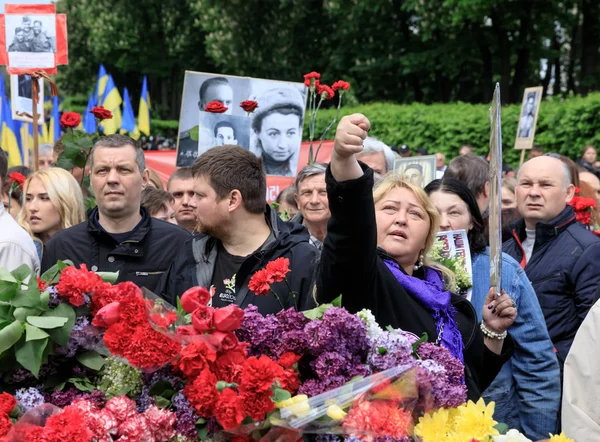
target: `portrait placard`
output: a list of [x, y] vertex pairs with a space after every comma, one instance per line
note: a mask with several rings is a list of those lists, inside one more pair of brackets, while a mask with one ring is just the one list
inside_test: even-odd
[[[32, 78], [28, 75], [10, 75], [11, 99], [11, 107], [13, 119], [29, 123], [33, 123], [32, 114]], [[37, 80], [39, 83], [39, 91], [37, 105], [37, 110], [39, 117], [38, 121], [41, 125], [44, 121], [43, 109], [44, 99], [43, 78]]]
[[[469, 243], [467, 234], [465, 230], [456, 230], [454, 231], [443, 231], [436, 234], [436, 240], [442, 243], [442, 247], [441, 254], [442, 258], [450, 258], [461, 257], [464, 261], [464, 271], [472, 278], [472, 264]], [[461, 293], [456, 293], [465, 297], [470, 301], [471, 299], [472, 289], [468, 289]]]
[[522, 150], [528, 150], [532, 148], [534, 141], [535, 132], [543, 91], [543, 87], [531, 87], [524, 90], [522, 105], [518, 124], [515, 145], [515, 149]]
[[[190, 166], [197, 157], [212, 147], [225, 144], [237, 144], [249, 150], [262, 159], [267, 175], [280, 176], [295, 176], [297, 172], [304, 116], [306, 106], [307, 90], [303, 83], [296, 83], [186, 71], [181, 109], [177, 150], [177, 166]], [[213, 113], [204, 111], [207, 104], [216, 100], [228, 109], [223, 113]], [[254, 112], [249, 114], [239, 106], [243, 100], [254, 100], [259, 104]]]
[[396, 158], [394, 161], [394, 172], [400, 175], [402, 179], [423, 189], [428, 184], [435, 179], [436, 173], [436, 155], [427, 155], [425, 156], [418, 156], [402, 158]]

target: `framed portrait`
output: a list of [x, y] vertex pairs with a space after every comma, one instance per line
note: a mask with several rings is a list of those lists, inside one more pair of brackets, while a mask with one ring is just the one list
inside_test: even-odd
[[[11, 106], [13, 119], [25, 122], [32, 123], [32, 92], [33, 88], [31, 76], [27, 75], [10, 75], [11, 99]], [[43, 79], [38, 79], [39, 88], [37, 110], [39, 117], [38, 121], [40, 124], [44, 122], [43, 108], [44, 98]]]
[[55, 66], [54, 52], [56, 52], [56, 20], [54, 14], [7, 14], [5, 17], [5, 36], [10, 66], [17, 68], [51, 68]]
[[[274, 176], [295, 176], [297, 172], [304, 116], [306, 106], [307, 90], [303, 83], [296, 83], [186, 71], [180, 117], [177, 151], [177, 166], [190, 166], [196, 158], [210, 148], [225, 144], [237, 144], [249, 150], [257, 156], [262, 158], [266, 174]], [[207, 104], [214, 101], [220, 101], [227, 109], [224, 113], [218, 114], [203, 111]], [[249, 99], [258, 102], [258, 108], [250, 115], [239, 106], [241, 102]]]
[[436, 155], [428, 155], [426, 156], [420, 156], [401, 158], [396, 158], [394, 161], [394, 172], [398, 174], [406, 181], [423, 189], [428, 184], [435, 179], [436, 173]]
[[519, 117], [515, 145], [515, 149], [524, 150], [528, 150], [532, 148], [534, 140], [535, 132], [539, 111], [541, 101], [543, 93], [543, 87], [534, 87], [530, 88], [526, 88], [523, 95], [522, 105]]

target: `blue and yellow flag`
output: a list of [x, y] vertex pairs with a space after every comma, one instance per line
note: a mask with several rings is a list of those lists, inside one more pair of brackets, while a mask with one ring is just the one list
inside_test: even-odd
[[87, 133], [91, 134], [96, 132], [96, 124], [95, 117], [90, 113], [91, 109], [95, 106], [94, 95], [90, 94], [86, 110], [83, 116], [83, 128]]
[[49, 125], [49, 138], [47, 142], [54, 144], [60, 138], [61, 134], [60, 117], [58, 96], [53, 96], [53, 104], [50, 122]]
[[138, 117], [138, 128], [140, 132], [146, 135], [150, 135], [150, 100], [147, 82], [147, 77], [144, 75], [142, 89], [139, 106]]
[[10, 105], [6, 96], [4, 78], [0, 75], [0, 96], [1, 104], [0, 127], [1, 132], [0, 143], [1, 147], [8, 155], [8, 167], [19, 166], [23, 166], [23, 157], [20, 145], [18, 139], [19, 132], [12, 117]]
[[105, 91], [106, 84], [108, 80], [108, 75], [106, 70], [102, 64], [100, 64], [97, 81], [95, 88], [93, 106], [95, 106], [100, 103]]
[[140, 133], [136, 124], [134, 114], [129, 95], [128, 89], [124, 87], [123, 106], [123, 114], [121, 128], [121, 133], [129, 133], [130, 136], [136, 140], [140, 138]]
[[103, 121], [102, 126], [101, 126], [105, 135], [115, 134], [121, 127], [121, 112], [120, 107], [122, 103], [122, 99], [110, 73], [108, 79], [101, 102], [102, 106], [113, 114], [113, 119]]

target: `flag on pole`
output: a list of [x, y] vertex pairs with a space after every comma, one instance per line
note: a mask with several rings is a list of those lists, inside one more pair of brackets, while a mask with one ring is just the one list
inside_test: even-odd
[[140, 132], [148, 136], [150, 135], [150, 99], [148, 89], [147, 81], [147, 77], [144, 75], [142, 89], [139, 106], [138, 115], [138, 127]]
[[113, 114], [113, 118], [108, 120], [104, 120], [102, 124], [103, 132], [107, 135], [116, 133], [121, 128], [121, 112], [120, 107], [122, 103], [122, 99], [110, 73], [108, 79], [101, 102], [101, 105]]
[[19, 166], [23, 166], [23, 155], [18, 140], [18, 131], [13, 121], [9, 102], [6, 96], [4, 78], [0, 75], [0, 96], [1, 104], [0, 127], [1, 131], [0, 144], [2, 148], [8, 155], [8, 167]]
[[94, 99], [93, 104], [94, 106], [101, 102], [101, 100], [105, 91], [106, 84], [108, 80], [108, 76], [106, 70], [102, 64], [100, 64], [97, 81], [95, 86]]
[[52, 143], [56, 143], [61, 135], [60, 116], [59, 107], [58, 96], [53, 96], [53, 104], [50, 122], [49, 134], [47, 142]]
[[83, 116], [83, 128], [87, 133], [91, 134], [96, 132], [96, 124], [95, 117], [90, 113], [91, 109], [95, 106], [96, 101], [94, 100], [95, 96], [90, 94], [86, 110]]

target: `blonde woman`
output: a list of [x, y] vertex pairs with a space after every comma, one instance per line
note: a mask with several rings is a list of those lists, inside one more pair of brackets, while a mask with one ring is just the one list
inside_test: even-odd
[[85, 215], [83, 197], [81, 189], [74, 177], [68, 171], [58, 168], [48, 168], [40, 170], [29, 177], [23, 187], [23, 206], [17, 218], [18, 223], [30, 234], [36, 244], [41, 260], [41, 253], [42, 247], [53, 235], [62, 230], [83, 222]]
[[467, 300], [446, 291], [444, 281], [444, 271], [427, 261], [427, 253], [434, 240], [439, 224], [439, 214], [423, 190], [392, 175], [384, 176], [373, 191], [373, 170], [358, 162], [355, 155], [361, 152], [371, 123], [364, 115], [355, 114], [341, 119], [337, 129], [331, 162], [326, 174], [327, 189], [331, 215], [322, 251], [317, 285], [318, 301], [322, 303], [329, 302], [341, 294], [343, 306], [353, 313], [365, 308], [370, 309], [381, 327], [400, 328], [419, 337], [426, 333], [429, 340], [446, 348], [465, 365], [465, 379], [469, 399], [476, 400], [493, 380], [514, 351], [514, 341], [504, 332], [514, 321], [516, 314], [514, 304], [508, 295], [496, 296], [494, 290], [490, 289], [481, 327], [471, 304]]

